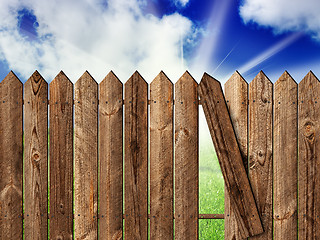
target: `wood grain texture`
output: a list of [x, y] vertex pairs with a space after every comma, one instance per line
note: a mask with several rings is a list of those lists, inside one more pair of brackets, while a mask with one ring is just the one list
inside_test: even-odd
[[45, 239], [48, 235], [48, 223], [47, 219], [48, 207], [48, 84], [36, 70], [24, 85], [24, 100], [25, 104], [24, 109], [24, 186], [25, 203], [24, 201], [25, 217], [24, 221], [25, 229], [25, 239]]
[[[247, 172], [248, 166], [248, 103], [248, 84], [241, 75], [236, 71], [231, 77], [225, 84], [225, 97], [227, 101], [227, 105], [229, 110], [230, 116], [234, 129], [239, 146], [244, 166]], [[237, 222], [230, 204], [229, 192], [225, 188], [225, 239], [231, 239], [235, 240], [239, 239], [243, 239], [240, 232], [238, 228]]]
[[74, 212], [75, 218], [74, 222], [75, 226], [74, 234], [76, 239], [97, 239], [98, 232], [97, 225], [97, 211], [98, 163], [98, 85], [88, 72], [85, 72], [79, 80], [75, 83], [74, 88], [75, 101], [74, 110], [74, 159], [75, 163], [74, 168]]
[[298, 225], [297, 218], [297, 199], [298, 175], [297, 171], [298, 163], [298, 140], [297, 136], [298, 132], [298, 103], [297, 105], [298, 97], [298, 85], [286, 71], [277, 81], [274, 85], [274, 130], [273, 134], [274, 148], [273, 152], [274, 166], [273, 174], [274, 188], [273, 192], [274, 196], [274, 239], [297, 239], [298, 232], [297, 229]]
[[320, 183], [320, 144], [319, 140], [320, 132], [320, 111], [319, 107], [320, 101], [320, 84], [318, 80], [312, 72], [309, 72], [303, 80], [299, 84], [299, 127], [298, 131], [299, 145], [299, 214], [299, 239], [320, 239], [320, 193], [319, 189]]
[[209, 75], [205, 73], [199, 85], [199, 90], [201, 101], [212, 138], [217, 154], [223, 176], [224, 176], [226, 189], [228, 190], [234, 215], [237, 220], [239, 230], [243, 238], [259, 234], [263, 232], [263, 230], [253, 195], [243, 162], [241, 154], [232, 124], [220, 83]]
[[23, 110], [22, 100], [23, 92], [23, 85], [15, 75], [11, 71], [0, 84], [0, 239], [22, 239], [23, 222], [22, 221], [22, 201], [23, 197], [22, 192], [22, 187], [23, 151], [22, 146], [23, 140], [23, 120], [22, 122]]
[[125, 84], [125, 239], [133, 239], [146, 240], [148, 237], [148, 223], [147, 219], [148, 209], [148, 136], [148, 85], [138, 72], [135, 72]]
[[73, 85], [64, 73], [61, 71], [49, 85], [50, 95], [50, 129], [50, 184], [50, 239], [72, 239], [73, 235]]
[[199, 165], [198, 158], [199, 154], [198, 143], [199, 136], [198, 115], [198, 95], [197, 90], [198, 84], [187, 71], [175, 84], [175, 167], [175, 239], [181, 240], [192, 239], [198, 239], [198, 186], [199, 178], [198, 173]]
[[273, 173], [272, 160], [272, 130], [273, 126], [272, 122], [273, 118], [273, 85], [262, 71], [249, 83], [249, 163], [249, 177], [264, 228], [264, 233], [251, 239], [259, 240], [264, 239], [272, 239], [272, 222], [273, 218], [272, 211], [272, 184], [273, 186], [272, 177]]
[[150, 212], [151, 216], [150, 223], [150, 235], [151, 239], [173, 239], [173, 84], [162, 71], [152, 82], [150, 85]]
[[123, 113], [123, 85], [115, 75], [111, 71], [99, 85], [99, 151], [100, 167], [99, 190], [99, 239], [109, 239], [111, 240], [122, 239], [123, 217], [122, 219], [123, 197]]

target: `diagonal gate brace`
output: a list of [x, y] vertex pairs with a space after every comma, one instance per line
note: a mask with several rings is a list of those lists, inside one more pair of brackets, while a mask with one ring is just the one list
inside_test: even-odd
[[249, 180], [244, 166], [241, 154], [226, 103], [220, 82], [205, 73], [199, 85], [199, 93], [206, 119], [217, 154], [222, 173], [225, 181], [226, 188], [229, 193], [232, 208], [234, 212], [241, 236], [244, 238], [254, 236], [263, 233], [263, 228]]

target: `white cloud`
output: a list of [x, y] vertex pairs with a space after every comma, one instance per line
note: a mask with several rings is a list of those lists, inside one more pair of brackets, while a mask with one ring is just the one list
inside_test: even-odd
[[318, 40], [320, 40], [320, 16], [319, 12], [320, 6], [320, 0], [267, 0], [244, 0], [243, 4], [240, 7], [240, 14], [243, 19], [246, 23], [251, 21], [259, 24], [260, 25], [273, 28], [275, 32], [279, 33], [289, 31], [302, 31], [306, 32], [311, 35]]
[[174, 0], [176, 6], [180, 6], [184, 7], [188, 4], [189, 0]]
[[[176, 81], [183, 73], [187, 66], [181, 66], [181, 42], [193, 42], [195, 30], [192, 21], [176, 13], [159, 18], [152, 15], [146, 15], [142, 12], [142, 8], [146, 4], [145, 0], [108, 0], [106, 7], [102, 7], [103, 0], [58, 0], [54, 1], [48, 0], [1, 0], [0, 7], [0, 58], [8, 63], [11, 68], [27, 79], [36, 68], [49, 82], [62, 68], [72, 81], [76, 81], [85, 70], [89, 71], [97, 81], [101, 81], [110, 70], [114, 71], [122, 81], [126, 81], [136, 69], [150, 82], [162, 69], [172, 80]], [[24, 8], [30, 9], [37, 18], [39, 25], [38, 30], [38, 40], [32, 42], [19, 32], [18, 21], [18, 11]]]

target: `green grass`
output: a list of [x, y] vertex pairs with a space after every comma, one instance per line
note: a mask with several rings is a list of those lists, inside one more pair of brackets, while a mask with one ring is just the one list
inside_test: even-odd
[[[218, 161], [211, 139], [206, 138], [205, 137], [206, 141], [200, 140], [200, 145], [199, 174], [199, 214], [224, 214], [224, 182], [223, 178]], [[224, 219], [212, 219], [208, 220], [202, 219], [199, 222], [199, 239], [207, 240], [210, 239], [224, 239]]]

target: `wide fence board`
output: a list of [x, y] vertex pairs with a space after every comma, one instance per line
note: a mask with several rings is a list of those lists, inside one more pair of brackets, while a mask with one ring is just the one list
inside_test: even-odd
[[260, 240], [265, 239], [272, 239], [272, 223], [273, 219], [272, 210], [272, 187], [273, 181], [272, 177], [273, 173], [272, 169], [272, 152], [273, 104], [273, 84], [265, 75], [262, 71], [249, 83], [249, 178], [264, 228], [264, 233], [250, 239]]
[[151, 239], [173, 239], [173, 84], [162, 71], [152, 82], [150, 85], [150, 217], [150, 235]]
[[298, 135], [298, 102], [298, 85], [286, 71], [277, 81], [274, 85], [274, 120], [273, 139], [274, 143], [273, 156], [273, 162], [274, 166], [273, 173], [274, 188], [273, 192], [274, 200], [274, 211], [273, 215], [274, 223], [274, 239], [297, 239], [298, 232], [297, 231], [298, 224], [297, 219], [297, 199], [298, 175], [297, 171], [298, 163]]
[[146, 240], [148, 237], [148, 85], [138, 72], [135, 72], [125, 84], [125, 239], [133, 239]]
[[[229, 110], [230, 116], [232, 122], [239, 146], [244, 166], [247, 172], [248, 166], [248, 103], [248, 84], [238, 72], [235, 72], [229, 80], [225, 84], [225, 97], [227, 101], [227, 105]], [[242, 240], [241, 232], [238, 228], [237, 220], [232, 209], [228, 191], [225, 186], [225, 239]]]
[[123, 85], [115, 75], [111, 71], [99, 85], [99, 162], [100, 166], [99, 185], [99, 239], [122, 239], [123, 217], [123, 189], [123, 115]]
[[198, 84], [187, 71], [174, 85], [175, 91], [175, 111], [174, 116], [175, 120], [174, 124], [175, 132], [175, 239], [198, 239], [198, 216], [199, 212], [198, 207], [198, 186], [199, 176], [198, 172], [199, 166], [198, 158], [199, 154], [198, 143], [199, 134], [198, 117], [199, 113], [197, 88]]
[[50, 140], [49, 144], [50, 148], [50, 221], [50, 239], [72, 239], [73, 235], [73, 85], [64, 73], [61, 71], [49, 85], [50, 95], [50, 113], [49, 122]]
[[25, 198], [24, 205], [25, 216], [24, 221], [25, 239], [45, 239], [48, 235], [48, 222], [47, 218], [48, 208], [48, 84], [36, 70], [24, 85], [24, 100], [25, 104], [24, 109], [24, 191]]
[[320, 135], [320, 111], [319, 107], [320, 101], [320, 84], [318, 80], [311, 71], [309, 72], [305, 78], [299, 83], [299, 125], [298, 129], [299, 149], [299, 200], [299, 211], [298, 216], [299, 220], [299, 239], [320, 239], [320, 193], [319, 189], [320, 183], [320, 141], [318, 140]]
[[22, 99], [23, 93], [23, 85], [15, 75], [11, 71], [0, 84], [0, 239], [22, 239], [23, 227], [22, 205], [23, 195], [22, 174], [23, 168], [23, 151], [22, 147], [23, 141], [23, 123], [22, 119], [23, 115], [22, 111], [23, 111]]
[[97, 189], [98, 185], [98, 85], [88, 72], [85, 72], [79, 80], [75, 83], [74, 88], [74, 151], [74, 224], [74, 234], [75, 239], [97, 239], [98, 233], [97, 223], [98, 193]]
[[232, 124], [220, 83], [217, 80], [205, 73], [199, 85], [199, 91], [202, 105], [212, 138], [225, 182], [226, 189], [228, 190], [235, 218], [237, 219], [238, 227], [241, 232], [242, 237], [254, 236], [263, 232], [263, 230], [253, 195], [243, 162], [241, 154], [236, 137]]

